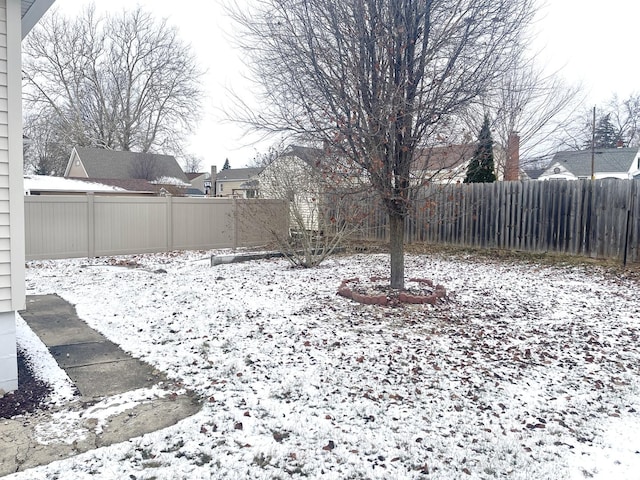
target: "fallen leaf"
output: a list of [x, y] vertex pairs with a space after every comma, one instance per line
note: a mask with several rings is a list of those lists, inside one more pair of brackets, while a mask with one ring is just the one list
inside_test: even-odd
[[329, 440], [328, 444], [321, 448], [326, 451], [330, 451], [334, 449], [335, 447], [335, 443], [331, 440]]

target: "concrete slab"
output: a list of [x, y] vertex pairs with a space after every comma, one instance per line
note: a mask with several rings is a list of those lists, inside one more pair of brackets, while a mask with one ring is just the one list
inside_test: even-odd
[[[75, 308], [56, 295], [27, 296], [27, 310], [20, 313], [27, 323], [49, 348], [55, 358], [76, 386], [84, 398], [76, 400], [57, 410], [78, 412], [78, 428], [87, 432], [86, 436], [70, 444], [61, 439], [56, 443], [40, 443], [36, 430], [38, 425], [51, 423], [54, 412], [46, 411], [0, 421], [0, 476], [75, 455], [102, 446], [124, 441], [174, 424], [179, 421], [198, 412], [201, 406], [200, 400], [191, 391], [181, 395], [173, 393], [182, 388], [167, 380], [166, 375], [142, 361], [132, 358], [118, 346], [91, 328], [76, 315]], [[167, 394], [151, 401], [143, 401], [126, 411], [107, 419], [107, 424], [99, 426], [100, 420], [92, 417], [85, 407], [103, 398], [154, 385], [158, 385]]]
[[68, 345], [51, 346], [49, 350], [57, 362], [62, 368], [75, 367], [111, 362], [130, 359], [131, 357], [117, 345], [105, 339], [101, 341]]
[[[37, 426], [49, 423], [53, 420], [52, 412], [45, 412], [13, 420], [0, 420], [0, 477], [6, 475], [73, 456], [96, 448], [122, 442], [134, 437], [168, 427], [187, 417], [194, 415], [200, 410], [201, 405], [195, 396], [189, 394], [176, 396], [171, 395], [150, 401], [140, 403], [125, 411], [106, 419], [106, 425], [99, 426], [98, 420], [80, 410], [77, 427], [87, 434], [81, 440], [67, 443], [64, 438], [44, 444], [38, 441]], [[70, 410], [77, 411], [78, 403]]]
[[43, 342], [48, 347], [81, 343], [105, 341], [105, 337], [87, 326], [85, 322], [67, 315], [55, 314], [35, 314], [28, 311], [20, 313], [22, 317]]
[[75, 315], [75, 309], [73, 305], [67, 302], [57, 295], [53, 294], [47, 295], [28, 295], [26, 302], [26, 310], [35, 314], [47, 313], [48, 314], [66, 314]]
[[163, 374], [145, 363], [135, 359], [131, 359], [83, 366], [65, 368], [66, 373], [84, 397], [98, 397], [109, 396], [145, 387], [150, 387], [166, 378]]

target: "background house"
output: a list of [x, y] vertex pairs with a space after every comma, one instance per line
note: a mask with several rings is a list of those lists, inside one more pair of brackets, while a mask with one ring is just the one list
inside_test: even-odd
[[191, 185], [191, 189], [188, 189], [187, 194], [191, 196], [199, 195], [209, 195], [211, 190], [211, 177], [209, 173], [205, 172], [201, 172], [197, 173], [186, 173], [188, 180]]
[[528, 167], [521, 170], [521, 176], [522, 180], [538, 180], [541, 174], [545, 171], [547, 167], [541, 168], [532, 167]]
[[470, 143], [466, 144], [440, 146], [415, 150], [417, 158], [414, 163], [412, 174], [416, 179], [430, 183], [462, 183], [466, 176], [467, 167], [473, 155], [475, 148], [475, 144]]
[[320, 167], [324, 158], [324, 153], [321, 149], [298, 146], [290, 146], [261, 171], [257, 177], [259, 185], [259, 194], [261, 198], [285, 200], [289, 203], [290, 221], [290, 229], [295, 230], [303, 230], [314, 231], [319, 229], [319, 217], [322, 201], [322, 174]]
[[22, 97], [21, 46], [22, 40], [52, 4], [54, 0], [0, 0], [0, 84], [0, 268], [0, 391], [13, 391], [18, 387], [16, 337], [16, 312], [25, 308], [26, 301], [25, 282], [25, 234], [23, 174]]
[[72, 151], [64, 174], [64, 178], [87, 178], [103, 184], [115, 186], [131, 191], [142, 192], [150, 192], [160, 194], [185, 195], [191, 186], [188, 178], [179, 165], [175, 157], [168, 155], [116, 151], [104, 149], [75, 147]]
[[258, 197], [258, 186], [254, 181], [263, 169], [259, 167], [232, 169], [224, 169], [217, 173], [215, 166], [212, 168], [211, 182], [212, 186], [212, 195], [220, 197], [253, 198]]
[[[438, 183], [442, 184], [455, 183], [463, 183], [466, 176], [468, 167], [476, 148], [477, 143], [465, 143], [442, 146], [429, 147], [416, 150], [417, 157], [412, 172], [413, 177], [428, 183]], [[503, 147], [494, 143], [493, 147], [494, 165], [494, 171], [497, 180], [505, 180], [505, 170], [507, 163], [507, 152]], [[515, 159], [517, 166], [518, 158], [517, 153]], [[515, 169], [517, 177], [518, 168], [516, 165]]]
[[[631, 179], [640, 172], [640, 148], [608, 148], [606, 149], [595, 149], [593, 156], [593, 173], [596, 179], [610, 178]], [[549, 165], [539, 176], [537, 180], [565, 179], [563, 180], [592, 179], [592, 150], [588, 149], [579, 151], [565, 151], [556, 153]]]

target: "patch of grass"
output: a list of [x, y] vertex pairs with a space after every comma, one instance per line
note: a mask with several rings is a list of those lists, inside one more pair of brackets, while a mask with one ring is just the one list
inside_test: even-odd
[[195, 464], [198, 466], [202, 466], [211, 462], [212, 461], [212, 457], [206, 453], [202, 452], [200, 452], [195, 460]]
[[150, 460], [155, 458], [157, 456], [148, 448], [142, 448], [138, 449], [141, 455], [143, 460]]
[[[459, 257], [471, 256], [488, 261], [508, 261], [527, 264], [534, 264], [548, 266], [562, 266], [595, 267], [601, 268], [603, 272], [618, 276], [623, 275], [627, 278], [640, 282], [640, 264], [634, 263], [623, 266], [621, 261], [617, 259], [601, 259], [556, 252], [530, 252], [526, 251], [470, 247], [451, 245], [419, 243], [405, 244], [405, 253], [416, 255], [439, 255]], [[354, 241], [349, 244], [346, 254], [361, 253], [389, 253], [389, 244], [384, 242]]]
[[272, 457], [270, 456], [266, 456], [262, 453], [258, 453], [260, 454], [254, 456], [252, 463], [255, 465], [259, 466], [260, 468], [264, 468], [269, 465], [272, 459]]
[[160, 451], [163, 453], [170, 453], [178, 451], [185, 446], [184, 440], [180, 439], [175, 443], [171, 446], [166, 449]]
[[280, 443], [290, 437], [290, 433], [285, 431], [274, 431], [276, 430], [272, 431], [272, 435], [275, 441], [279, 443]]

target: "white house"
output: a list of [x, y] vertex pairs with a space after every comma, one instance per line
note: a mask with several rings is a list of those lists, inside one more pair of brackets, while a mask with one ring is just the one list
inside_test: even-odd
[[556, 153], [548, 167], [539, 175], [538, 180], [566, 180], [591, 179], [592, 175], [597, 179], [611, 178], [624, 179], [632, 179], [640, 173], [640, 149], [636, 148], [598, 148], [593, 151], [593, 156], [590, 149], [578, 151], [565, 151]]
[[15, 330], [16, 311], [26, 308], [25, 280], [24, 190], [23, 183], [21, 89], [21, 41], [54, 2], [54, 0], [0, 0], [0, 390], [9, 391], [14, 390], [18, 387]]
[[217, 173], [216, 166], [212, 167], [211, 182], [211, 195], [219, 197], [250, 198], [254, 198], [258, 195], [256, 178], [261, 172], [263, 168], [255, 167], [232, 169], [224, 169]]
[[321, 200], [323, 193], [322, 180], [323, 174], [321, 166], [324, 160], [324, 153], [321, 149], [291, 145], [257, 175], [260, 197], [264, 198], [284, 200], [289, 203], [290, 219], [290, 229], [295, 230], [319, 230], [320, 226], [319, 217], [322, 209], [327, 206]]

